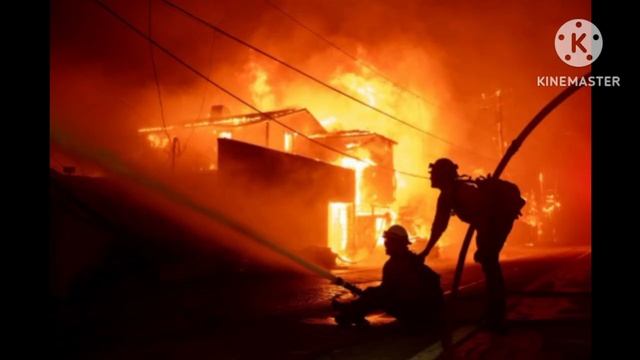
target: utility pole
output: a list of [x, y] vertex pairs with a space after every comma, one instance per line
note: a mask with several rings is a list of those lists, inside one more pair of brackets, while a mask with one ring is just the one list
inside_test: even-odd
[[[481, 98], [484, 105], [480, 108], [483, 112], [482, 116], [485, 121], [490, 122], [492, 117], [492, 112], [496, 118], [494, 120], [497, 131], [497, 135], [491, 137], [493, 141], [497, 142], [497, 149], [500, 156], [503, 156], [505, 152], [504, 129], [503, 108], [502, 92], [499, 88], [494, 94], [489, 94], [481, 93]], [[495, 103], [493, 102], [495, 97]]]

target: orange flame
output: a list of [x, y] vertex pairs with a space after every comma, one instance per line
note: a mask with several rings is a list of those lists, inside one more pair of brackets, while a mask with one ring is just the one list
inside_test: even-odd
[[256, 63], [251, 63], [250, 67], [255, 78], [252, 84], [249, 86], [254, 104], [262, 111], [273, 110], [276, 106], [276, 101], [275, 96], [272, 91], [272, 87], [268, 84], [269, 77], [266, 71]]

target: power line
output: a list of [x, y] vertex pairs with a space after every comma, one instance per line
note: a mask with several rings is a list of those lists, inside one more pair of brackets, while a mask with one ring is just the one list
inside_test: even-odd
[[[262, 111], [253, 105], [206, 76], [182, 59], [141, 31], [127, 20], [112, 9], [100, 0], [93, 0], [106, 11], [120, 21], [130, 29], [141, 37], [145, 39], [151, 44], [159, 49], [171, 58], [220, 90], [263, 116], [271, 120], [298, 135], [324, 148], [349, 158], [365, 163], [371, 163], [368, 161], [357, 157], [340, 150], [333, 148], [302, 133], [280, 121], [268, 113]], [[376, 164], [375, 166], [381, 169], [387, 170], [399, 174], [424, 179], [428, 179], [428, 177], [394, 169]]]
[[188, 17], [217, 32], [222, 35], [231, 39], [290, 69], [307, 78], [329, 89], [354, 101], [389, 118], [399, 122], [413, 129], [449, 145], [460, 149], [484, 158], [493, 160], [492, 158], [463, 146], [454, 143], [437, 135], [422, 129], [383, 110], [369, 104], [331, 85], [326, 83], [321, 80], [286, 62], [247, 42], [212, 24], [179, 6], [167, 0], [160, 0], [167, 5], [175, 9]]

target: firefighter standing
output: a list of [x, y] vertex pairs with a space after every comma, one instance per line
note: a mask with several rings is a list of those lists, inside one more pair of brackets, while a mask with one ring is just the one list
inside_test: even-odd
[[[499, 254], [524, 202], [519, 196], [519, 191], [515, 185], [498, 179], [486, 181], [499, 186], [491, 185], [491, 189], [499, 188], [488, 192], [489, 186], [479, 186], [474, 182], [459, 176], [457, 171], [458, 166], [449, 159], [443, 158], [429, 165], [430, 171], [431, 188], [438, 188], [441, 192], [437, 201], [437, 210], [432, 226], [431, 235], [426, 247], [419, 255], [423, 259], [427, 257], [447, 227], [452, 214], [456, 215], [464, 222], [471, 224], [477, 229], [475, 261], [480, 263], [485, 276], [487, 295], [487, 301], [486, 326], [492, 330], [504, 331], [506, 312], [506, 296], [504, 280], [499, 262]], [[505, 191], [500, 192], [502, 183], [512, 187], [513, 195], [501, 196]]]

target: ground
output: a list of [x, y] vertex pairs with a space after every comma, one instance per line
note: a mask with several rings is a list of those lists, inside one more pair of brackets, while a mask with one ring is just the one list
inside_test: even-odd
[[[69, 358], [115, 359], [148, 358], [187, 359], [191, 358], [242, 359], [266, 358], [291, 359], [431, 359], [440, 355], [440, 343], [434, 334], [411, 334], [398, 327], [392, 318], [380, 313], [370, 317], [372, 325], [367, 328], [340, 328], [333, 323], [329, 303], [332, 296], [343, 293], [343, 289], [313, 275], [284, 273], [246, 274], [223, 278], [213, 274], [207, 277], [169, 280], [146, 277], [134, 277], [88, 291], [57, 304], [58, 327], [56, 337], [59, 351]], [[466, 266], [460, 298], [452, 304], [451, 326], [456, 344], [451, 353], [454, 358], [483, 359], [559, 359], [590, 358], [591, 331], [590, 252], [585, 248], [558, 248], [546, 251], [524, 248], [505, 250], [504, 265], [509, 291], [509, 332], [505, 335], [494, 335], [475, 328], [482, 310], [483, 292], [482, 273], [476, 264]], [[362, 287], [376, 284], [380, 276], [380, 267], [355, 266], [348, 269], [335, 270], [336, 274]], [[431, 264], [442, 276], [444, 289], [449, 289], [454, 267], [453, 261], [439, 260]]]

